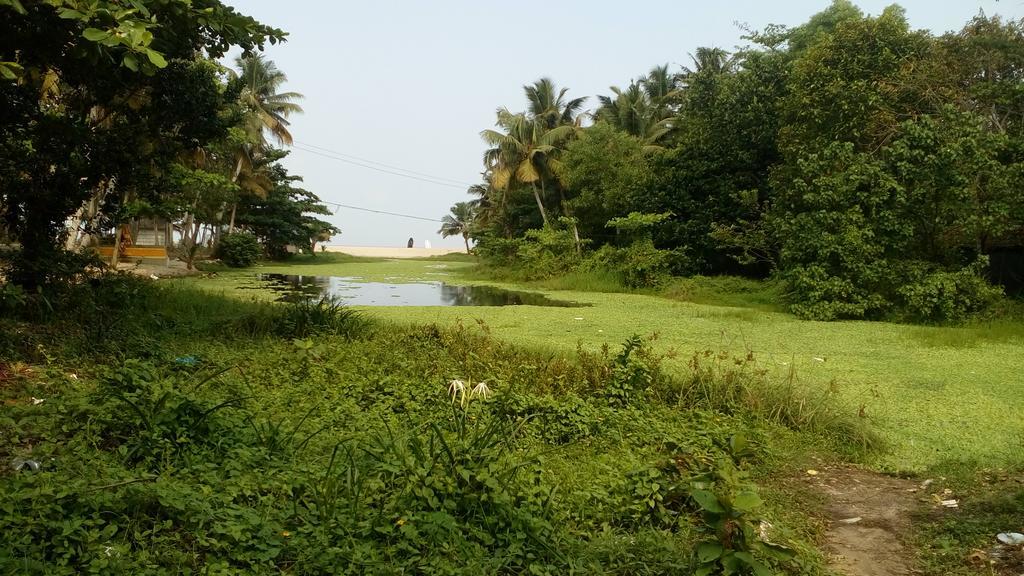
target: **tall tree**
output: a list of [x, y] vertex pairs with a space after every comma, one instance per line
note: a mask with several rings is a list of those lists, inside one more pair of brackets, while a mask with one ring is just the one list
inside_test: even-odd
[[615, 97], [598, 96], [600, 105], [594, 116], [597, 121], [605, 122], [618, 129], [641, 139], [649, 146], [656, 146], [670, 133], [675, 124], [672, 118], [676, 115], [677, 102], [680, 96], [679, 77], [669, 72], [667, 65], [654, 67], [646, 76], [634, 81], [624, 90], [615, 86], [609, 87]]
[[558, 126], [567, 125], [578, 125], [582, 118], [580, 114], [587, 97], [567, 99], [568, 88], [559, 89], [550, 78], [544, 77], [529, 85], [524, 86], [524, 91], [528, 102], [527, 115], [538, 122], [547, 129], [552, 129]]
[[190, 100], [187, 90], [204, 86], [195, 93], [204, 96], [217, 88], [201, 75], [172, 75], [168, 62], [195, 60], [199, 54], [219, 59], [233, 45], [248, 52], [284, 38], [284, 33], [256, 22], [215, 0], [198, 3], [185, 0], [134, 0], [128, 10], [121, 1], [98, 0], [85, 7], [60, 2], [0, 0], [0, 100], [5, 103], [0, 109], [0, 204], [7, 225], [22, 246], [13, 280], [32, 287], [51, 279], [59, 258], [66, 221], [98, 187], [115, 180], [121, 188], [152, 189], [161, 170], [184, 148], [202, 145], [215, 137], [215, 109], [176, 105]]
[[[235, 64], [239, 70], [234, 80], [238, 84], [239, 104], [242, 110], [241, 125], [246, 137], [238, 141], [234, 153], [235, 158], [234, 179], [258, 183], [266, 181], [266, 176], [259, 174], [260, 158], [270, 146], [268, 135], [279, 144], [290, 145], [294, 139], [289, 129], [288, 116], [304, 111], [295, 101], [302, 99], [303, 95], [297, 92], [280, 92], [288, 77], [262, 54], [236, 57]], [[266, 194], [268, 186], [243, 186], [241, 190], [261, 195]], [[232, 202], [228, 228], [229, 235], [234, 230], [237, 202]]]
[[303, 95], [297, 92], [280, 92], [281, 87], [287, 82], [287, 75], [261, 53], [237, 57], [235, 63], [239, 70], [237, 79], [240, 84], [239, 99], [244, 111], [244, 125], [253, 142], [263, 149], [268, 147], [267, 135], [269, 134], [278, 144], [291, 145], [293, 138], [289, 130], [289, 115], [303, 112], [301, 106], [295, 102], [302, 99]]
[[485, 166], [490, 176], [492, 185], [501, 191], [521, 185], [530, 186], [545, 227], [549, 224], [549, 217], [544, 204], [545, 182], [551, 175], [557, 153], [574, 132], [574, 126], [562, 125], [549, 128], [543, 120], [529, 117], [524, 113], [514, 114], [503, 108], [498, 110], [496, 124], [501, 130], [488, 129], [481, 132], [481, 136], [490, 147], [484, 154]]
[[465, 244], [467, 254], [471, 253], [468, 241], [475, 216], [475, 212], [474, 205], [470, 202], [459, 202], [451, 207], [450, 212], [442, 218], [442, 225], [438, 232], [445, 238], [458, 235], [463, 237]]

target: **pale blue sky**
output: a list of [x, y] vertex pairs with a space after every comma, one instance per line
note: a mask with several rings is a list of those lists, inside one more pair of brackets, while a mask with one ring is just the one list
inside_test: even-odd
[[[331, 1], [227, 0], [239, 10], [290, 33], [289, 42], [268, 48], [267, 54], [289, 77], [288, 89], [304, 93], [305, 114], [293, 117], [291, 129], [297, 143], [464, 183], [478, 183], [484, 146], [478, 132], [493, 125], [495, 108], [523, 109], [522, 85], [546, 75], [570, 90], [570, 96], [589, 96], [587, 108], [596, 106], [595, 94], [607, 94], [609, 85], [623, 85], [656, 64], [669, 63], [676, 68], [689, 62], [688, 54], [701, 46], [735, 47], [740, 41], [739, 21], [759, 30], [769, 23], [797, 25], [829, 4], [828, 0], [804, 1], [723, 0], [718, 2], [653, 1], [635, 0], [630, 2], [528, 1], [501, 4], [483, 0], [335, 2]], [[454, 202], [467, 199], [463, 187], [441, 186], [355, 166], [296, 148], [284, 162], [292, 173], [305, 177], [305, 187], [330, 202], [440, 219]], [[411, 235], [419, 247], [426, 238], [434, 245], [461, 246], [461, 239], [440, 240], [438, 224], [340, 208], [330, 219], [344, 231], [331, 243], [372, 246], [403, 246]], [[1016, 18], [1024, 16], [1022, 0], [908, 0], [901, 2], [913, 27], [940, 32], [958, 29], [979, 10]], [[876, 14], [893, 2], [865, 0], [856, 3], [867, 13]]]

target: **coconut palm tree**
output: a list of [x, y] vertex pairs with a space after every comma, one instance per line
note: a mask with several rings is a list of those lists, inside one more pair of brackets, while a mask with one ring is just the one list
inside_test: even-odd
[[595, 114], [595, 119], [609, 124], [617, 129], [643, 140], [646, 144], [653, 145], [668, 132], [668, 128], [657, 108], [650, 100], [640, 83], [634, 81], [624, 90], [615, 86], [609, 87], [615, 97], [605, 96], [598, 96], [601, 105]]
[[303, 94], [295, 92], [278, 92], [288, 78], [274, 63], [261, 54], [237, 57], [235, 63], [239, 69], [237, 80], [241, 85], [239, 100], [245, 112], [244, 127], [257, 146], [264, 149], [268, 147], [267, 134], [273, 137], [280, 145], [290, 145], [294, 139], [288, 129], [289, 123], [288, 118], [291, 114], [303, 112], [301, 106], [294, 101], [303, 99]]
[[501, 130], [488, 129], [481, 132], [481, 137], [491, 147], [485, 152], [484, 161], [492, 186], [499, 190], [506, 190], [518, 184], [530, 186], [545, 226], [550, 222], [542, 198], [545, 192], [545, 181], [557, 167], [556, 155], [564, 144], [577, 131], [575, 126], [563, 125], [549, 128], [542, 118], [529, 117], [524, 113], [514, 114], [501, 107], [497, 113], [497, 125]]
[[550, 78], [544, 77], [529, 85], [523, 86], [528, 102], [528, 116], [541, 122], [546, 128], [550, 129], [563, 125], [578, 126], [583, 116], [579, 113], [587, 97], [566, 100], [567, 88], [558, 89], [555, 84]]
[[[242, 126], [245, 136], [235, 147], [233, 180], [243, 184], [243, 189], [260, 194], [261, 187], [245, 186], [243, 180], [260, 180], [256, 168], [260, 163], [259, 159], [270, 147], [268, 135], [281, 145], [291, 145], [293, 138], [288, 128], [289, 124], [288, 117], [294, 113], [302, 113], [302, 107], [294, 101], [304, 98], [302, 94], [295, 92], [278, 92], [288, 78], [274, 63], [261, 54], [237, 57], [235, 63], [239, 70], [233, 79], [240, 84], [239, 103], [243, 111]], [[228, 234], [233, 233], [237, 204], [232, 205]]]
[[672, 130], [672, 119], [676, 112], [675, 105], [680, 93], [678, 76], [669, 73], [667, 65], [653, 67], [648, 75], [630, 83], [629, 87], [624, 90], [614, 86], [610, 88], [615, 97], [599, 96], [600, 106], [594, 116], [596, 120], [606, 122], [619, 129], [641, 139], [649, 146], [654, 147]]
[[694, 54], [689, 54], [693, 64], [693, 68], [687, 67], [683, 68], [685, 76], [692, 76], [702, 72], [709, 73], [715, 75], [731, 72], [736, 66], [737, 62], [736, 58], [727, 51], [721, 48], [699, 47]]
[[461, 235], [465, 243], [467, 254], [471, 253], [469, 248], [468, 239], [475, 216], [475, 210], [472, 202], [458, 202], [450, 208], [450, 213], [442, 218], [442, 226], [438, 232], [445, 238], [452, 236]]

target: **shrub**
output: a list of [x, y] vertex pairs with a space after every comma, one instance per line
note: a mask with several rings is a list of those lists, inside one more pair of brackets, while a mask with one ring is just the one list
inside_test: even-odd
[[655, 287], [669, 279], [673, 252], [656, 249], [650, 239], [635, 242], [628, 247], [622, 248], [607, 245], [603, 246], [587, 258], [585, 267], [592, 270], [609, 270], [619, 275], [625, 285], [632, 288]]
[[524, 242], [522, 238], [506, 238], [494, 236], [484, 236], [478, 240], [474, 247], [474, 251], [486, 264], [495, 268], [503, 268], [517, 265], [518, 253]]
[[262, 251], [259, 242], [256, 237], [251, 234], [243, 232], [236, 232], [225, 236], [221, 239], [218, 253], [221, 260], [227, 265], [233, 267], [247, 267], [252, 265], [260, 258]]
[[971, 265], [956, 271], [928, 271], [922, 267], [911, 268], [912, 280], [897, 290], [902, 301], [904, 313], [913, 319], [929, 321], [960, 321], [989, 307], [1002, 296], [1002, 289], [991, 285], [984, 277], [983, 272], [987, 264], [987, 258], [981, 257]]

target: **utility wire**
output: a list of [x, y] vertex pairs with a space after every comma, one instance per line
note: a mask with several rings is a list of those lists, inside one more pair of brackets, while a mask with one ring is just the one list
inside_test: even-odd
[[304, 142], [296, 141], [292, 144], [298, 144], [307, 148], [312, 148], [322, 152], [352, 160], [378, 166], [385, 168], [428, 178], [432, 180], [445, 181], [467, 187], [473, 185], [460, 180], [438, 176], [404, 168], [340, 152], [324, 147]]
[[432, 177], [428, 178], [377, 167], [367, 164], [358, 162], [303, 146], [295, 143], [292, 148], [314, 154], [327, 158], [373, 170], [380, 172], [437, 185], [450, 187], [465, 190], [469, 185], [457, 184], [450, 182], [445, 182], [437, 180]]
[[[322, 203], [344, 208], [368, 212], [412, 219], [433, 222], [441, 222], [441, 219], [424, 217], [404, 214], [385, 211], [349, 205], [326, 201], [321, 201]], [[336, 210], [334, 214], [338, 214]]]

